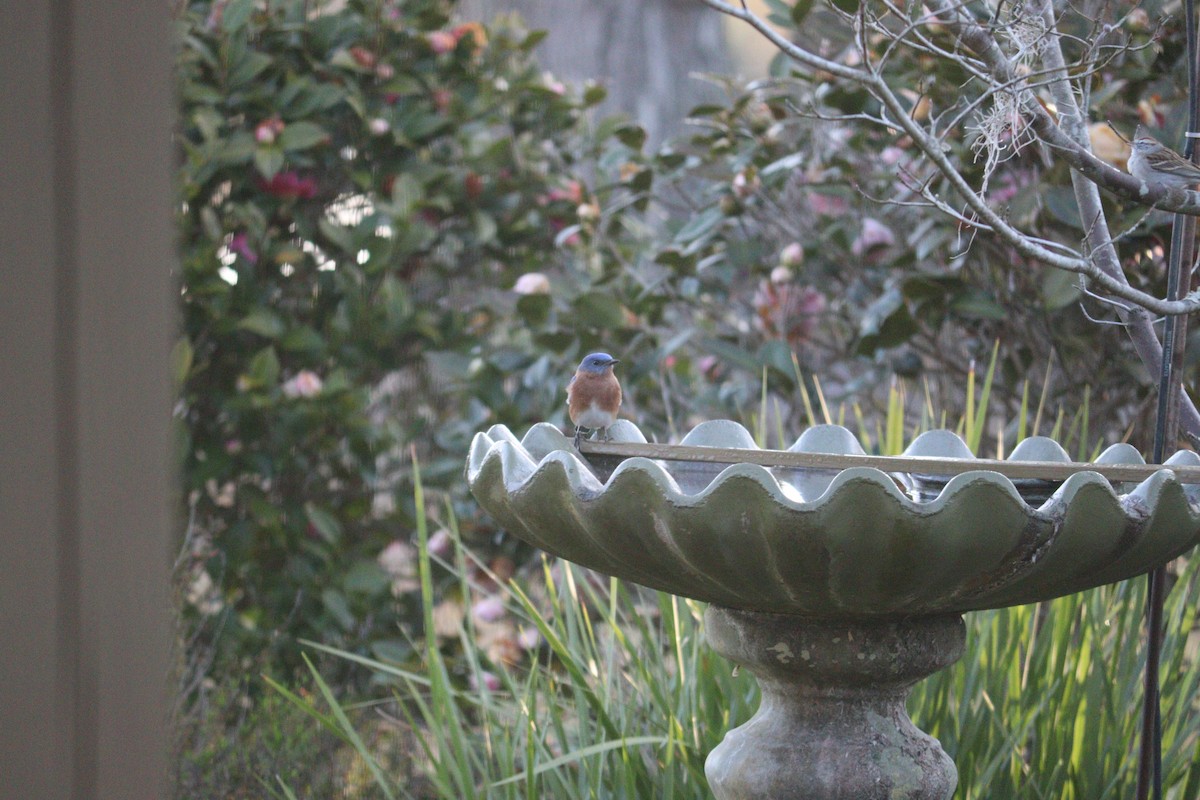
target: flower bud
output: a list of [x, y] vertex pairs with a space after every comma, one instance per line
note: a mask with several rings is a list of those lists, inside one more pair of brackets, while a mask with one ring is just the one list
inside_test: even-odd
[[800, 242], [792, 242], [784, 247], [780, 252], [779, 256], [780, 264], [786, 267], [795, 267], [799, 266], [803, 263], [805, 256], [804, 248]]

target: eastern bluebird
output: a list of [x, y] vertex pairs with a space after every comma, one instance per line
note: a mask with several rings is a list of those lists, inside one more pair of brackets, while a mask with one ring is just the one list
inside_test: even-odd
[[621, 387], [613, 371], [613, 365], [620, 362], [607, 354], [598, 352], [587, 355], [582, 361], [567, 387], [567, 401], [569, 418], [576, 427], [574, 443], [577, 449], [583, 430], [602, 431], [605, 439], [609, 439], [607, 429], [615, 422], [622, 399]]

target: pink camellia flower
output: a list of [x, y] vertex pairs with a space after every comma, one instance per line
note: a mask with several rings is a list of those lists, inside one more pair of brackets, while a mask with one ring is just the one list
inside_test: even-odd
[[282, 131], [284, 126], [283, 121], [276, 117], [264, 121], [258, 124], [255, 129], [254, 135], [257, 143], [267, 145], [274, 143], [277, 137]]
[[459, 40], [452, 33], [444, 31], [433, 31], [427, 35], [426, 39], [433, 52], [437, 54], [443, 54], [454, 50]]
[[785, 246], [780, 252], [779, 258], [780, 264], [786, 267], [794, 267], [799, 266], [803, 263], [805, 255], [804, 249], [801, 243], [797, 242], [792, 242]]
[[309, 370], [302, 370], [283, 384], [281, 388], [284, 395], [290, 398], [311, 398], [320, 393], [323, 387], [323, 381], [317, 374]]
[[368, 126], [371, 133], [377, 136], [383, 135], [387, 133], [391, 130], [391, 125], [389, 121], [383, 118], [374, 118], [369, 121]]
[[257, 264], [259, 259], [258, 254], [249, 245], [247, 234], [243, 232], [234, 235], [231, 240], [228, 246], [230, 251], [240, 256], [251, 264]]
[[358, 46], [354, 46], [349, 49], [350, 54], [357, 65], [367, 69], [373, 69], [377, 61], [377, 55], [372, 51], [364, 47]]
[[859, 257], [877, 248], [892, 246], [895, 242], [895, 235], [888, 227], [876, 219], [868, 217], [863, 220], [862, 230], [851, 246], [853, 254]]
[[392, 65], [385, 62], [379, 62], [375, 68], [375, 75], [381, 80], [389, 80], [395, 76], [395, 69]]
[[436, 110], [440, 113], [445, 113], [450, 107], [453, 100], [453, 93], [446, 89], [437, 89], [432, 92], [432, 100]]
[[822, 216], [838, 216], [844, 214], [848, 209], [848, 203], [844, 198], [818, 193], [811, 193], [808, 197], [808, 203], [811, 210], [815, 213]]
[[442, 558], [446, 558], [452, 553], [453, 547], [453, 540], [449, 530], [445, 528], [439, 528], [429, 539], [427, 545], [428, 550], [431, 555]]
[[761, 183], [756, 170], [750, 169], [739, 171], [732, 180], [732, 187], [736, 196], [744, 199], [754, 194], [760, 188]]
[[472, 614], [476, 622], [490, 623], [498, 621], [505, 616], [505, 610], [503, 602], [500, 598], [494, 595], [490, 595], [476, 602], [472, 607]]
[[532, 272], [523, 274], [519, 277], [513, 287], [514, 292], [521, 295], [544, 294], [550, 294], [550, 283], [546, 275], [539, 272]]
[[753, 299], [757, 315], [756, 322], [759, 328], [770, 337], [785, 340], [793, 349], [801, 346], [810, 338], [827, 306], [826, 297], [813, 287], [796, 285], [790, 282], [772, 281], [762, 281]]
[[416, 550], [412, 545], [398, 539], [393, 541], [378, 554], [377, 562], [383, 570], [391, 576], [407, 576], [413, 572], [416, 561]]
[[770, 274], [770, 282], [777, 285], [791, 282], [793, 278], [792, 270], [788, 266], [780, 265], [774, 268]]
[[560, 96], [565, 94], [566, 88], [564, 84], [558, 80], [549, 72], [543, 73], [543, 82], [546, 88], [553, 93]]
[[523, 627], [518, 634], [517, 641], [519, 646], [525, 650], [533, 650], [540, 646], [542, 640], [542, 636], [536, 627]]
[[820, 315], [826, 310], [828, 303], [826, 295], [814, 287], [805, 285], [800, 291], [796, 306], [799, 313], [812, 317]]
[[715, 381], [721, 377], [723, 371], [721, 362], [717, 356], [710, 355], [706, 355], [696, 359], [696, 367], [699, 372], [706, 380]]
[[581, 201], [583, 194], [583, 189], [582, 184], [578, 181], [570, 180], [563, 187], [552, 189], [549, 195], [551, 200], [566, 200], [570, 202], [577, 203]]
[[260, 177], [256, 180], [258, 187], [267, 193], [277, 197], [288, 199], [312, 199], [317, 193], [317, 181], [311, 177], [302, 177], [297, 171], [287, 170], [275, 174], [269, 181]]

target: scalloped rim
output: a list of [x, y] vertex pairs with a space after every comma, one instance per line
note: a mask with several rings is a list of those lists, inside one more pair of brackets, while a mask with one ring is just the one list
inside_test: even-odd
[[[719, 486], [734, 478], [747, 478], [760, 484], [777, 502], [796, 510], [811, 510], [824, 504], [847, 482], [867, 480], [878, 484], [913, 513], [924, 514], [939, 512], [962, 489], [980, 481], [992, 482], [1018, 502], [1025, 502], [1012, 479], [985, 469], [958, 474], [949, 479], [935, 498], [919, 501], [902, 492], [890, 474], [872, 467], [854, 467], [839, 471], [820, 495], [811, 499], [796, 499], [794, 487], [784, 487], [771, 468], [753, 464], [725, 465], [699, 493], [685, 492], [661, 461], [638, 457], [623, 460], [604, 483], [597, 479], [563, 433], [548, 423], [538, 423], [519, 441], [505, 425], [495, 425], [473, 437], [467, 461], [466, 478], [472, 487], [489, 458], [500, 458], [506, 490], [514, 494], [538, 478], [552, 462], [562, 464], [578, 497], [590, 498], [605, 491], [619, 475], [630, 470], [643, 471], [660, 484], [673, 504], [686, 507], [701, 505]], [[1086, 471], [1071, 475], [1037, 510], [1051, 515], [1070, 502], [1083, 486], [1101, 485], [1115, 498], [1135, 496], [1141, 505], [1153, 507], [1164, 483], [1176, 480], [1168, 465], [1121, 494], [1100, 474]], [[849, 429], [830, 425], [807, 430], [788, 451], [860, 454], [864, 452]], [[750, 432], [734, 421], [722, 420], [702, 423], [684, 438], [694, 443], [702, 440], [711, 446], [750, 448], [729, 441], [753, 442]], [[952, 431], [942, 430], [923, 433], [904, 453], [926, 456], [961, 457], [967, 446]], [[1109, 463], [1146, 463], [1134, 449], [1113, 445], [1100, 455]], [[805, 446], [815, 439], [808, 432], [823, 429], [843, 433], [814, 437], [822, 446], [838, 440], [853, 443], [853, 447], [838, 448]], [[1190, 451], [1178, 451], [1167, 464], [1200, 463], [1200, 456]], [[637, 427], [627, 422], [619, 440], [646, 442]], [[1199, 492], [1187, 491], [1190, 502], [1200, 521]], [[1040, 441], [1032, 449], [1042, 458], [1051, 450]], [[928, 437], [931, 432], [949, 444], [951, 436], [959, 445], [944, 444]], [[1065, 451], [1050, 439], [1044, 439], [1065, 456]], [[719, 422], [724, 431], [713, 430]], [[701, 437], [692, 436], [703, 429]]]
[[[952, 476], [936, 496], [923, 501], [909, 496], [889, 473], [870, 467], [812, 471], [823, 476], [804, 484], [813, 496], [805, 500], [783, 476], [800, 472], [752, 464], [708, 465], [702, 489], [685, 491], [663, 462], [641, 457], [623, 460], [603, 483], [554, 426], [537, 425], [519, 441], [506, 427], [496, 426], [474, 436], [465, 475], [481, 506], [517, 535], [555, 554], [645, 585], [731, 607], [786, 613], [873, 617], [966, 611], [1043, 600], [1136, 575], [1190, 549], [1200, 537], [1200, 496], [1180, 484], [1167, 466], [1122, 494], [1097, 472], [1080, 472], [1068, 477], [1040, 507], [1031, 507], [1008, 477], [983, 469]], [[886, 509], [879, 521], [904, 532], [921, 559], [914, 573], [895, 574], [886, 557], [862, 572], [861, 554], [895, 545], [885, 534], [844, 527], [848, 507]], [[710, 511], [726, 513], [732, 497], [750, 513], [767, 513], [777, 521], [731, 552], [728, 538], [700, 523]], [[788, 448], [800, 452], [862, 451], [848, 430], [825, 427]], [[742, 426], [724, 421], [692, 439], [729, 447], [729, 440], [752, 441]], [[960, 438], [943, 431], [921, 443], [922, 456], [966, 449]], [[791, 553], [791, 536], [807, 542], [808, 561], [786, 563], [756, 556]], [[1134, 462], [1135, 450], [1123, 448], [1107, 453], [1109, 462]], [[624, 441], [646, 441], [629, 423], [617, 431]], [[1200, 456], [1184, 451], [1172, 457], [1172, 463], [1196, 463]], [[894, 594], [880, 587], [880, 580], [898, 580]], [[821, 561], [840, 546], [839, 564]], [[621, 528], [626, 512], [641, 522]], [[682, 527], [672, 533], [673, 514], [679, 513]], [[928, 531], [933, 539], [913, 538], [914, 531]], [[951, 528], [966, 535], [942, 539]], [[632, 505], [621, 505], [625, 497], [641, 498]], [[795, 514], [796, 526], [782, 522]], [[980, 519], [973, 509], [989, 509]]]

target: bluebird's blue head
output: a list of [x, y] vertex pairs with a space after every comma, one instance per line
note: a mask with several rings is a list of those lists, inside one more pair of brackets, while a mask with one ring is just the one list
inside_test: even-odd
[[578, 372], [584, 372], [596, 374], [604, 373], [605, 369], [614, 364], [619, 363], [619, 360], [612, 357], [606, 353], [598, 352], [585, 356], [578, 368]]

